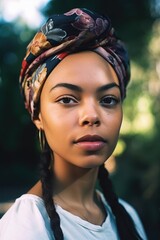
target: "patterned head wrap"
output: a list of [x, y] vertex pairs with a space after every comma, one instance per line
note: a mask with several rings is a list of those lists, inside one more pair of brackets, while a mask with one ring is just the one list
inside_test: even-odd
[[25, 101], [25, 105], [31, 115], [32, 119], [36, 119], [39, 109], [39, 99], [42, 88], [47, 78], [56, 65], [67, 55], [76, 52], [88, 50], [96, 52], [104, 58], [114, 68], [119, 80], [122, 98], [124, 98], [126, 93], [126, 86], [130, 77], [129, 60], [127, 52], [121, 41], [116, 37], [109, 18], [97, 14], [87, 9], [81, 9], [77, 8], [70, 10], [68, 13], [52, 15], [42, 27], [38, 33], [34, 37], [28, 46], [27, 49], [26, 55], [22, 63], [22, 67], [20, 75], [20, 87]]

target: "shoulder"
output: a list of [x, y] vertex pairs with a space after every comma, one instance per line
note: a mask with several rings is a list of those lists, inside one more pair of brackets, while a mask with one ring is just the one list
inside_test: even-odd
[[122, 206], [123, 204], [123, 206], [132, 218], [134, 221], [134, 222], [139, 221], [140, 221], [139, 217], [135, 209], [127, 202], [121, 199], [119, 199], [119, 202]]
[[[123, 205], [123, 206], [131, 217], [132, 218], [136, 228], [143, 240], [147, 240], [147, 239], [142, 223], [136, 211], [130, 204], [125, 201], [121, 199], [119, 199], [119, 203]], [[110, 207], [106, 201], [102, 193], [100, 193], [101, 197], [102, 200], [107, 209], [109, 209], [110, 212], [112, 212]]]
[[26, 239], [37, 239], [41, 240], [46, 239], [52, 239], [50, 235], [51, 231], [49, 218], [45, 209], [43, 201], [41, 198], [35, 195], [29, 194], [25, 194], [20, 197], [15, 202], [11, 207], [5, 214], [0, 221], [0, 239], [2, 240], [6, 240], [17, 239], [15, 240]]
[[142, 223], [138, 215], [138, 214], [134, 208], [129, 204], [125, 201], [121, 199], [119, 199], [120, 204], [124, 205], [123, 206], [129, 214], [133, 220], [134, 223], [136, 228], [140, 235], [141, 236], [142, 236], [144, 240], [148, 240], [147, 239]]
[[39, 197], [35, 195], [29, 194], [25, 194], [18, 198], [17, 198], [13, 204], [5, 214], [2, 218], [1, 221], [3, 221], [6, 219], [8, 219], [9, 222], [12, 218], [13, 217], [15, 217], [16, 220], [18, 220], [23, 217], [28, 217], [30, 214], [35, 216], [36, 218], [36, 213], [39, 212], [43, 215], [45, 214], [44, 209], [44, 205], [43, 200]]

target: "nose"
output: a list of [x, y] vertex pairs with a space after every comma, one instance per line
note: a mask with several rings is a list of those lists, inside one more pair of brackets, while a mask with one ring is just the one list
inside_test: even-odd
[[80, 112], [79, 121], [80, 126], [99, 126], [100, 124], [100, 118], [98, 113], [98, 109], [97, 111], [96, 106], [87, 104], [86, 106], [83, 106]]

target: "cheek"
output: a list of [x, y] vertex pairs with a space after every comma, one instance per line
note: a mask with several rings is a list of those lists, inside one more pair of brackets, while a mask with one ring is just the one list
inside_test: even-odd
[[116, 123], [117, 124], [118, 132], [119, 133], [122, 123], [123, 118], [123, 114], [122, 109], [121, 109], [118, 115]]
[[44, 131], [48, 142], [49, 144], [55, 140], [55, 139], [59, 140], [62, 136], [63, 130], [64, 132], [63, 125], [64, 124], [60, 124], [60, 120], [59, 122], [57, 118], [48, 118], [46, 119], [45, 117], [45, 120], [43, 122]]
[[73, 121], [74, 118], [68, 118], [65, 114], [61, 115], [54, 111], [49, 111], [48, 113], [44, 112], [42, 116], [43, 126], [47, 141], [52, 150], [54, 150], [54, 147], [58, 145], [59, 143], [62, 144], [66, 139], [66, 135], [68, 139], [68, 137], [72, 131], [73, 129], [74, 124]]
[[110, 120], [110, 124], [111, 122], [110, 126], [111, 126], [110, 128], [111, 134], [116, 141], [116, 136], [118, 139], [120, 129], [121, 127], [123, 117], [123, 113], [121, 108], [114, 116], [113, 115], [111, 119]]
[[119, 129], [120, 130], [122, 123], [123, 118], [123, 114], [122, 107], [121, 109], [118, 116], [117, 121], [117, 125]]
[[116, 114], [113, 118], [110, 119], [110, 128], [109, 132], [110, 138], [110, 153], [112, 154], [117, 144], [118, 138], [119, 138], [119, 134], [122, 122], [123, 114], [121, 110], [120, 112]]

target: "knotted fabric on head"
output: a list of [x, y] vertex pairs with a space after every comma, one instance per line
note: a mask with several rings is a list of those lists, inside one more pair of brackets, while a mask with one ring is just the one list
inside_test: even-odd
[[62, 14], [56, 14], [51, 16], [34, 37], [28, 46], [27, 49], [26, 55], [22, 63], [22, 67], [20, 75], [20, 87], [25, 101], [25, 105], [31, 115], [32, 119], [36, 119], [39, 109], [39, 100], [41, 91], [44, 83], [51, 72], [58, 63], [69, 54], [87, 50], [94, 51], [100, 55], [114, 68], [119, 80], [122, 98], [123, 99], [126, 93], [126, 87], [130, 77], [129, 60], [128, 55], [123, 43], [116, 37], [114, 30], [108, 17], [100, 15], [87, 9], [76, 8], [69, 11], [69, 12]]

